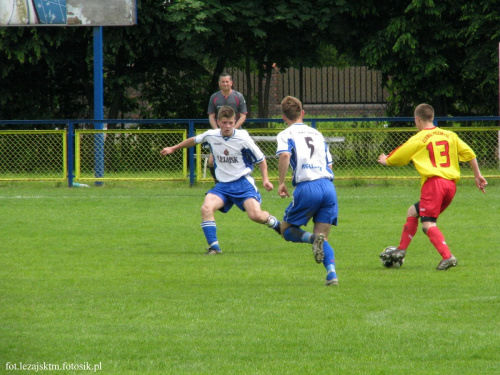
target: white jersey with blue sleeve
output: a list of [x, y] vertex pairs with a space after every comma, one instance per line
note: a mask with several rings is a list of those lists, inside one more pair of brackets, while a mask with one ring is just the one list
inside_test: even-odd
[[208, 144], [214, 157], [215, 174], [218, 181], [223, 182], [230, 182], [235, 181], [242, 177], [250, 174], [253, 170], [253, 165], [263, 161], [265, 157], [261, 150], [255, 143], [246, 130], [240, 129], [235, 129], [232, 136], [228, 137], [222, 136], [220, 129], [211, 129], [195, 137], [196, 144], [203, 143]]
[[291, 125], [277, 135], [277, 155], [286, 152], [291, 153], [290, 164], [293, 170], [292, 182], [293, 186], [304, 181], [311, 181], [326, 178], [330, 180], [334, 180], [334, 174], [329, 166], [332, 164], [332, 158], [327, 144], [322, 134], [317, 130], [309, 126], [302, 123], [296, 123]]

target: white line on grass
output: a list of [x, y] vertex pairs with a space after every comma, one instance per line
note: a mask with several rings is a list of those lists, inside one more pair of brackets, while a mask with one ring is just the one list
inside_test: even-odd
[[120, 199], [143, 198], [155, 199], [172, 198], [193, 197], [197, 197], [200, 195], [194, 195], [190, 196], [186, 195], [173, 195], [165, 196], [167, 195], [155, 196], [147, 196], [127, 195], [129, 196], [121, 195], [99, 196], [94, 195], [92, 196], [47, 196], [38, 195], [34, 196], [0, 196], [0, 199], [10, 200], [31, 199], [75, 199], [79, 200], [86, 199]]
[[[164, 199], [192, 197], [202, 197], [202, 194], [198, 194], [194, 195], [145, 195], [105, 195], [75, 196], [70, 196], [66, 195], [60, 196], [51, 196], [41, 195], [23, 196], [19, 195], [15, 196], [0, 196], [0, 199], [7, 200], [36, 199], [75, 199], [79, 200], [86, 199], [130, 199], [134, 198], [151, 199]], [[351, 196], [341, 195], [339, 199], [367, 199], [380, 198], [380, 195], [353, 195]], [[268, 199], [282, 199], [279, 195], [266, 195], [262, 194], [263, 200]], [[406, 198], [406, 195], [384, 195], [384, 197], [397, 199], [400, 198]]]

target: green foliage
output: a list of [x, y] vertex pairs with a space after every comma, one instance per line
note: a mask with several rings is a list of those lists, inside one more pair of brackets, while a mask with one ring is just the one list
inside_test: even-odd
[[0, 70], [2, 75], [0, 89], [0, 119], [44, 119], [86, 117], [88, 110], [88, 95], [92, 87], [92, 78], [87, 60], [87, 49], [91, 47], [89, 29], [33, 28], [0, 28]]
[[[422, 102], [429, 102], [434, 106], [438, 115], [461, 115], [465, 114], [492, 115], [498, 113], [498, 101], [497, 82], [494, 78], [498, 72], [498, 38], [491, 38], [491, 30], [498, 30], [495, 26], [500, 20], [500, 10], [489, 0], [473, 4], [465, 2], [447, 1], [438, 2], [426, 1], [412, 1], [407, 7], [400, 2], [392, 1], [387, 9], [380, 8], [380, 17], [376, 17], [367, 27], [372, 28], [371, 32], [363, 36], [361, 54], [372, 68], [381, 70], [386, 80], [390, 92], [389, 103], [389, 115], [403, 116], [411, 114], [415, 106]], [[489, 14], [486, 18], [482, 14]]]
[[[431, 102], [439, 115], [492, 115], [498, 113], [498, 50], [500, 11], [495, 0], [472, 2], [414, 0], [408, 3], [392, 0], [383, 2], [332, 0], [303, 1], [295, 0], [210, 1], [192, 0], [172, 1], [140, 0], [138, 4], [138, 24], [132, 27], [104, 27], [104, 73], [106, 118], [116, 118], [137, 114], [144, 118], [205, 118], [208, 97], [217, 87], [217, 77], [225, 68], [236, 67], [257, 73], [261, 79], [255, 104], [248, 96], [249, 107], [258, 109], [257, 117], [268, 117], [269, 79], [274, 65], [283, 70], [296, 66], [351, 65], [366, 65], [383, 73], [384, 82], [390, 91], [389, 115], [405, 116], [411, 114], [415, 105], [421, 102]], [[26, 28], [0, 28], [0, 119], [93, 118], [93, 56], [91, 28], [52, 27]]]

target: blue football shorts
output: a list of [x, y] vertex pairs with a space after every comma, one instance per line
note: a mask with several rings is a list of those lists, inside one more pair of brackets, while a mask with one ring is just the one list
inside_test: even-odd
[[302, 226], [307, 224], [311, 219], [315, 222], [337, 225], [338, 209], [338, 205], [336, 191], [333, 182], [327, 178], [311, 181], [305, 181], [298, 184], [294, 190], [292, 203], [287, 208], [284, 214], [283, 221], [296, 226]]
[[240, 210], [245, 211], [243, 204], [244, 204], [245, 200], [252, 198], [261, 203], [261, 196], [255, 185], [254, 179], [250, 176], [245, 176], [235, 181], [229, 182], [219, 182], [205, 194], [211, 193], [218, 196], [224, 201], [224, 206], [219, 211], [226, 213], [231, 209], [233, 205], [236, 205]]

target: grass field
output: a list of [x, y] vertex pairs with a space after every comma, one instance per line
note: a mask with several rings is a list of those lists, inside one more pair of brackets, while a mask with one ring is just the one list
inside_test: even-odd
[[[377, 255], [388, 245], [397, 245], [408, 206], [418, 198], [419, 181], [381, 183], [339, 182], [337, 187], [340, 209], [339, 227], [333, 228], [329, 239], [336, 252], [339, 287], [323, 287], [325, 268], [315, 263], [308, 245], [287, 243], [269, 229], [249, 221], [245, 214], [236, 209], [216, 216], [223, 256], [210, 257], [202, 255], [206, 246], [200, 225], [199, 209], [208, 184], [189, 188], [187, 183], [109, 183], [99, 188], [70, 189], [53, 183], [0, 183], [1, 237], [0, 252], [0, 375], [34, 371], [49, 374], [79, 374], [91, 372], [108, 374], [500, 374], [499, 306], [500, 182], [492, 180], [485, 196], [468, 181], [461, 181], [455, 200], [438, 222], [459, 264], [445, 273], [434, 270], [441, 258], [419, 228], [401, 269], [383, 269]], [[262, 190], [263, 208], [280, 217], [289, 201]]]

